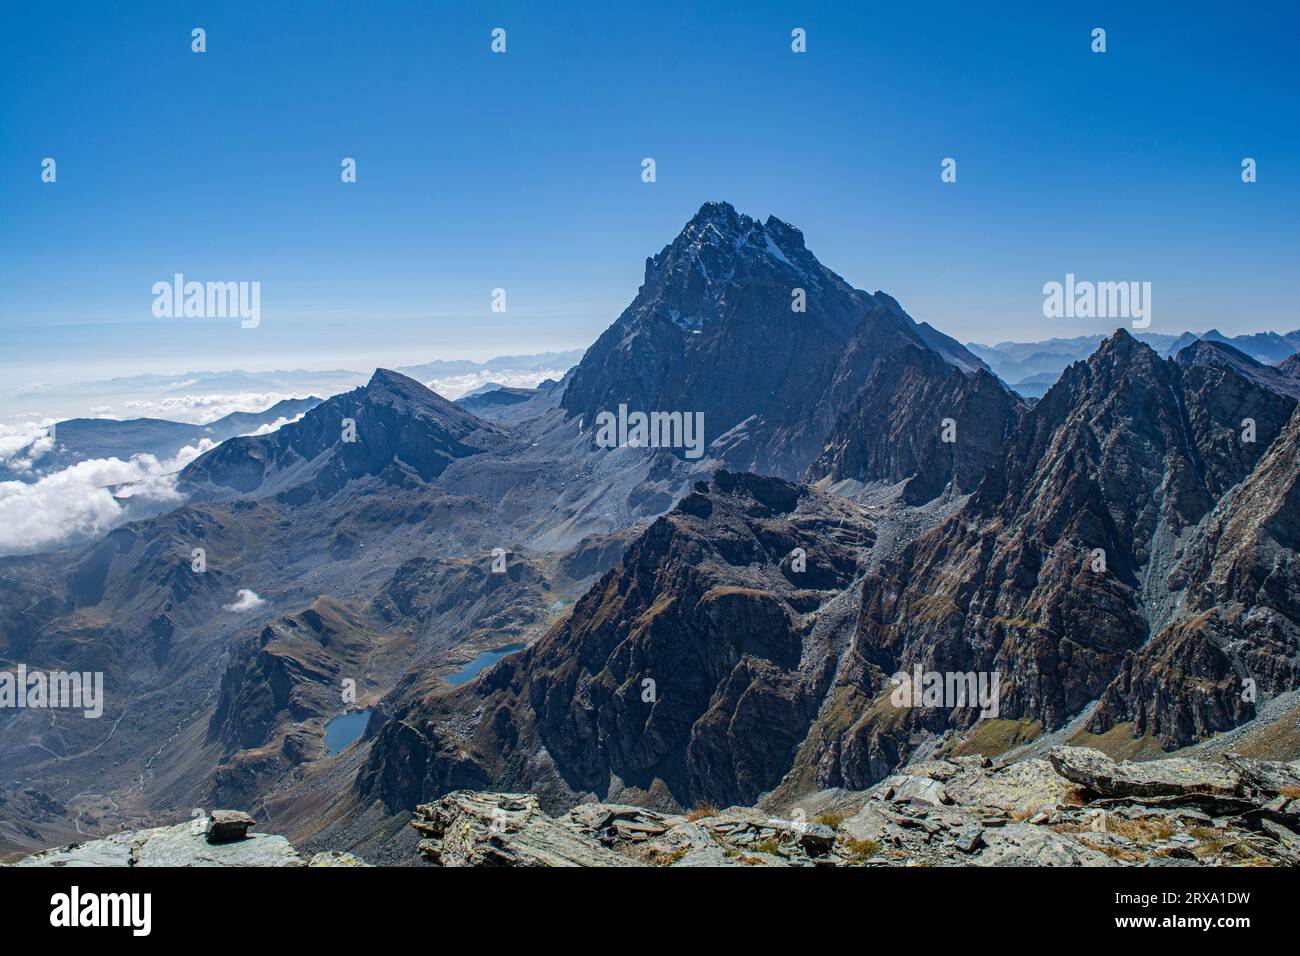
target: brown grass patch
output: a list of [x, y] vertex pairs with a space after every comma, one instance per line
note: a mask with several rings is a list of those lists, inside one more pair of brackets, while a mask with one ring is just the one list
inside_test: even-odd
[[718, 807], [712, 803], [700, 802], [695, 805], [687, 814], [687, 820], [693, 822], [710, 817], [717, 816], [720, 811]]

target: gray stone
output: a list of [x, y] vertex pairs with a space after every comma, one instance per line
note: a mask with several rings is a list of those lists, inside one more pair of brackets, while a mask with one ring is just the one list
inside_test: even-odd
[[988, 845], [975, 860], [979, 866], [1073, 866], [1104, 867], [1116, 865], [1108, 856], [1044, 827], [1013, 823], [994, 830], [986, 830], [982, 836]]
[[227, 810], [214, 810], [208, 817], [205, 832], [207, 841], [213, 844], [226, 843], [244, 839], [248, 831], [255, 823], [251, 816], [241, 811]]
[[836, 832], [824, 824], [810, 824], [798, 832], [798, 844], [811, 855], [816, 856], [829, 852], [836, 842]]
[[953, 843], [956, 849], [963, 853], [973, 853], [984, 844], [980, 826], [970, 825], [961, 828], [954, 834]]
[[442, 866], [507, 866], [530, 867], [613, 866], [634, 865], [630, 860], [541, 812], [536, 795], [457, 791], [434, 802], [417, 807], [412, 825], [424, 837], [417, 849], [425, 858]]
[[308, 861], [282, 836], [254, 833], [233, 842], [212, 844], [189, 821], [172, 826], [121, 832], [110, 837], [39, 853], [19, 861], [18, 866], [62, 866], [209, 867], [295, 867], [307, 865]]
[[1238, 793], [1240, 774], [1225, 766], [1195, 759], [1177, 757], [1143, 762], [1117, 762], [1099, 751], [1090, 748], [1058, 747], [1048, 752], [1048, 759], [1057, 773], [1097, 794], [1109, 797], [1232, 796]]

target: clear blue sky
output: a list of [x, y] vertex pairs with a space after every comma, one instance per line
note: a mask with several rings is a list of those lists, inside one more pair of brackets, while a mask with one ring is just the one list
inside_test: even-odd
[[[588, 345], [633, 297], [645, 265], [706, 199], [725, 199], [754, 216], [778, 215], [803, 229], [813, 252], [857, 286], [892, 292], [912, 314], [964, 340], [1033, 339], [1101, 331], [1107, 323], [1042, 318], [1042, 283], [1065, 276], [1153, 282], [1153, 331], [1290, 329], [1300, 325], [1294, 288], [1300, 260], [1300, 17], [1291, 3], [1025, 3], [992, 13], [985, 4], [741, 3], [657, 2], [646, 4], [269, 2], [5, 4], [0, 38], [0, 384], [201, 368], [366, 367]], [[179, 271], [194, 279], [261, 281], [262, 325], [152, 318], [150, 285]], [[340, 159], [357, 158], [359, 183], [340, 183]], [[1240, 183], [1243, 156], [1259, 160], [1259, 183]], [[508, 289], [508, 314], [489, 311], [490, 289]], [[1108, 29], [1108, 53], [1089, 52], [1092, 27]], [[808, 54], [790, 52], [792, 27], [808, 29]], [[940, 183], [939, 161], [958, 159], [958, 183]], [[508, 29], [508, 53], [491, 54], [489, 31]], [[57, 158], [58, 184], [40, 182], [40, 160]], [[190, 52], [192, 27], [207, 28], [208, 53]], [[658, 182], [640, 182], [643, 156], [657, 159]]]

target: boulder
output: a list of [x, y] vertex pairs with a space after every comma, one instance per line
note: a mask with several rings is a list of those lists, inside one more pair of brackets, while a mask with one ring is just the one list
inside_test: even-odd
[[206, 840], [212, 844], [228, 843], [244, 839], [255, 822], [251, 816], [241, 811], [227, 810], [214, 810], [208, 817], [205, 832]]
[[801, 828], [797, 831], [799, 845], [811, 856], [819, 856], [830, 851], [834, 846], [836, 839], [836, 833], [829, 826], [814, 823]]
[[1175, 757], [1143, 762], [1117, 762], [1099, 751], [1090, 748], [1058, 747], [1048, 753], [1048, 759], [1058, 774], [1096, 794], [1106, 797], [1134, 797], [1231, 796], [1237, 794], [1240, 783], [1240, 774], [1229, 767], [1196, 759]]
[[1234, 753], [1228, 753], [1223, 757], [1229, 766], [1238, 773], [1243, 794], [1260, 795], [1271, 797], [1284, 793], [1294, 796], [1300, 792], [1300, 769], [1294, 764], [1290, 764], [1279, 761], [1257, 760]]

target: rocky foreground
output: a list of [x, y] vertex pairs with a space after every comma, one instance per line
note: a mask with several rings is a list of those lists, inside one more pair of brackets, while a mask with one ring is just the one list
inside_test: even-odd
[[240, 811], [218, 810], [206, 818], [171, 826], [124, 831], [107, 838], [47, 850], [19, 860], [18, 866], [103, 867], [277, 867], [368, 866], [352, 854], [329, 851], [309, 855], [301, 853], [284, 836], [248, 832], [255, 821]]
[[427, 861], [444, 866], [1027, 866], [1300, 866], [1300, 761], [1285, 763], [1229, 756], [1221, 763], [1182, 758], [1121, 764], [1092, 749], [1061, 747], [1040, 758], [998, 767], [983, 756], [930, 760], [911, 765], [864, 792], [824, 791], [781, 819], [752, 808], [699, 807], [687, 815], [661, 813], [629, 805], [583, 804], [556, 818], [543, 813], [534, 795], [459, 791], [419, 807], [413, 824], [424, 837], [418, 848]]
[[[1261, 761], [1230, 754], [1221, 762], [1184, 758], [1118, 763], [1095, 749], [1059, 747], [1040, 758], [1002, 765], [980, 756], [924, 760], [864, 791], [821, 791], [781, 818], [754, 808], [700, 806], [684, 816], [623, 804], [585, 803], [555, 817], [544, 813], [535, 794], [458, 791], [418, 807], [412, 824], [423, 837], [417, 849], [424, 863], [454, 866], [1300, 866], [1300, 762]], [[18, 866], [177, 866], [272, 867], [367, 866], [358, 856], [334, 851], [305, 855], [282, 836], [248, 832], [254, 820], [239, 811], [215, 811], [204, 820], [120, 833], [110, 837], [44, 851], [17, 862]]]

